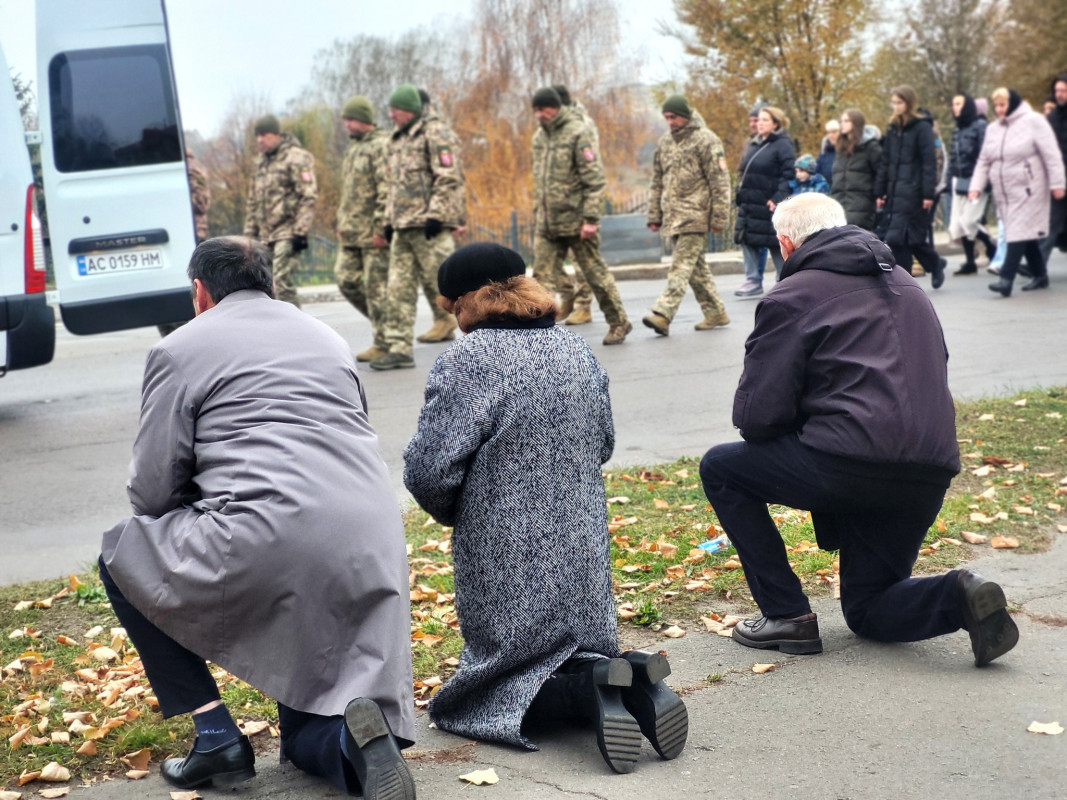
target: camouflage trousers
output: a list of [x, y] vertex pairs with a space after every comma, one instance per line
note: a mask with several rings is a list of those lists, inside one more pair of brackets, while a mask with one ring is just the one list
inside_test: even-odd
[[719, 296], [714, 279], [704, 257], [706, 245], [707, 234], [689, 233], [673, 237], [672, 262], [668, 272], [666, 287], [652, 307], [652, 311], [672, 321], [689, 286], [691, 288], [706, 318], [725, 312], [725, 307]]
[[450, 230], [445, 230], [427, 241], [423, 228], [396, 230], [391, 243], [387, 298], [381, 321], [381, 329], [386, 349], [391, 353], [411, 355], [413, 351], [414, 327], [420, 285], [434, 313], [435, 320], [446, 318], [447, 314], [436, 305], [438, 265], [455, 250], [454, 240]]
[[595, 236], [588, 239], [581, 239], [578, 235], [548, 239], [539, 235], [535, 241], [533, 276], [553, 295], [556, 290], [556, 263], [561, 264], [568, 249], [572, 251], [581, 275], [585, 278], [610, 326], [624, 324], [628, 319], [613, 277], [599, 253], [599, 237]]
[[[553, 277], [552, 281], [562, 300], [573, 299], [573, 310], [589, 310], [592, 302], [592, 293], [589, 285], [580, 270], [575, 269], [575, 273], [572, 277], [564, 268], [564, 260], [566, 252], [557, 250], [554, 261], [549, 268]], [[534, 277], [544, 284], [537, 272], [537, 262], [535, 261]]]
[[386, 301], [389, 272], [389, 249], [371, 247], [363, 248], [339, 244], [334, 270], [335, 279], [343, 296], [371, 322], [374, 346], [384, 350], [385, 344], [381, 328], [381, 320]]
[[276, 299], [288, 302], [299, 308], [301, 304], [293, 281], [293, 277], [300, 264], [299, 254], [294, 251], [291, 240], [285, 239], [274, 242], [269, 246], [272, 250], [272, 270], [275, 294]]

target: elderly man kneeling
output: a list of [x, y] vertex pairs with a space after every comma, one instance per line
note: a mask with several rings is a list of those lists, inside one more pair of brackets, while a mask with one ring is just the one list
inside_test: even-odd
[[1003, 589], [967, 568], [925, 578], [910, 577], [922, 541], [937, 515], [951, 480], [960, 468], [952, 399], [947, 383], [947, 353], [940, 324], [928, 298], [906, 270], [894, 265], [892, 251], [871, 233], [847, 223], [839, 203], [820, 194], [805, 194], [781, 203], [772, 218], [785, 260], [780, 281], [759, 304], [733, 406], [733, 420], [745, 441], [715, 446], [702, 459], [700, 473], [706, 494], [737, 551], [761, 616], [738, 624], [732, 637], [742, 645], [800, 654], [822, 652], [818, 622], [790, 565], [767, 503], [810, 510], [820, 548], [840, 551], [841, 604], [848, 627], [861, 636], [887, 642], [916, 641], [967, 629], [978, 667], [1008, 652], [1018, 641], [1018, 630], [1008, 614]]

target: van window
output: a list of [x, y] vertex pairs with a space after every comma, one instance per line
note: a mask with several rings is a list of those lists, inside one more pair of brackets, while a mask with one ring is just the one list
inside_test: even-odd
[[54, 57], [49, 66], [49, 85], [55, 166], [61, 172], [77, 172], [142, 166], [183, 160], [168, 56], [164, 44], [65, 52]]

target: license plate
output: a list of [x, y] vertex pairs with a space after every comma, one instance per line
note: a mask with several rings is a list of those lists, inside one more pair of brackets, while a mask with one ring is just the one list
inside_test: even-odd
[[79, 275], [85, 276], [101, 274], [150, 269], [158, 269], [164, 266], [162, 249], [153, 248], [125, 252], [121, 251], [98, 255], [77, 255], [76, 260]]

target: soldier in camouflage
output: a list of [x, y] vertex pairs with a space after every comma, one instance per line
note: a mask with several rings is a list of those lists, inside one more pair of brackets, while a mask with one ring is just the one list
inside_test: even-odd
[[[454, 249], [453, 232], [463, 227], [466, 220], [465, 183], [460, 159], [458, 138], [431, 109], [424, 115], [422, 102], [416, 87], [404, 83], [388, 97], [389, 113], [396, 126], [388, 145], [387, 177], [388, 187], [385, 236], [391, 241], [390, 266], [386, 309], [383, 315], [382, 327], [387, 354], [371, 361], [370, 366], [377, 370], [413, 367], [413, 333], [419, 286], [430, 282], [435, 288], [438, 266]], [[448, 315], [437, 319], [432, 329], [420, 337], [420, 341], [443, 341], [454, 337], [455, 318]]]
[[380, 320], [385, 307], [389, 268], [388, 244], [385, 237], [387, 188], [386, 171], [386, 150], [388, 135], [375, 126], [373, 105], [364, 96], [355, 96], [347, 102], [342, 113], [343, 124], [351, 140], [343, 161], [341, 191], [337, 215], [336, 235], [338, 242], [335, 277], [342, 295], [358, 310], [370, 320], [373, 338], [371, 347], [357, 354], [357, 361], [368, 362], [387, 353]]
[[697, 330], [709, 330], [728, 324], [729, 320], [704, 255], [709, 230], [719, 232], [729, 225], [730, 183], [722, 143], [682, 95], [671, 95], [663, 104], [662, 111], [670, 129], [659, 141], [653, 164], [653, 175], [647, 223], [651, 230], [664, 232], [672, 241], [672, 261], [667, 280], [667, 287], [653, 305], [652, 313], [643, 318], [643, 323], [660, 335], [669, 336], [669, 328], [688, 286], [691, 286], [703, 313], [703, 319], [695, 325]]
[[622, 343], [632, 327], [628, 319], [612, 275], [599, 253], [598, 230], [606, 183], [604, 172], [590, 129], [574, 110], [564, 106], [557, 92], [550, 86], [535, 92], [532, 104], [539, 126], [532, 143], [536, 230], [534, 276], [551, 292], [555, 292], [554, 265], [570, 248], [609, 324], [609, 330], [603, 341], [606, 346]]
[[[185, 160], [193, 215], [196, 245], [208, 238], [208, 223], [207, 216], [211, 199], [209, 179], [207, 171], [195, 157], [191, 149], [185, 148]], [[160, 336], [165, 336], [182, 326], [185, 322], [162, 323], [157, 326]]]
[[299, 145], [291, 134], [281, 134], [278, 119], [271, 114], [256, 120], [254, 129], [257, 146], [260, 152], [248, 192], [244, 235], [258, 240], [271, 247], [273, 254], [273, 270], [276, 297], [300, 307], [300, 303], [293, 281], [293, 275], [299, 264], [299, 253], [307, 248], [317, 194], [313, 156]]

